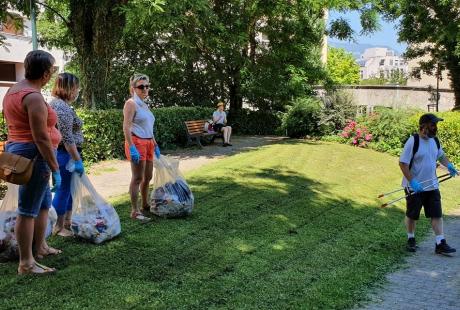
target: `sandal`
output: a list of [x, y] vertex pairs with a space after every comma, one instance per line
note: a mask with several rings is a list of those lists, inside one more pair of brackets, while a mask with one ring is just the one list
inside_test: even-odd
[[74, 235], [74, 233], [70, 230], [66, 228], [60, 228], [62, 229], [55, 228], [53, 231], [53, 235], [57, 235], [63, 237], [73, 237]]
[[65, 219], [64, 222], [64, 228], [68, 230], [70, 230], [71, 229], [72, 221], [71, 219]]
[[62, 250], [57, 249], [50, 247], [49, 246], [46, 253], [39, 253], [37, 252], [35, 256], [36, 258], [36, 259], [40, 260], [43, 259], [48, 256], [54, 256], [58, 255], [62, 253]]
[[40, 264], [36, 262], [35, 261], [32, 265], [26, 266], [19, 266], [17, 271], [19, 276], [20, 275], [36, 275], [40, 276], [45, 275], [49, 275], [56, 274], [57, 270], [55, 268], [51, 268]]
[[151, 221], [151, 218], [145, 216], [140, 212], [132, 212], [131, 215], [131, 219], [136, 220], [142, 223], [146, 223]]
[[142, 211], [145, 212], [150, 212], [151, 207], [148, 203], [147, 205], [145, 205], [142, 207]]

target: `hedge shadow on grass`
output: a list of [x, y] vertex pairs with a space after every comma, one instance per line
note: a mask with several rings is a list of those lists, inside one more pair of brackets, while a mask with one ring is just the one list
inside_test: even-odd
[[24, 308], [28, 307], [73, 309], [78, 307], [127, 308], [290, 308], [339, 308], [350, 307], [364, 298], [363, 290], [378, 280], [402, 258], [403, 232], [401, 225], [402, 213], [397, 209], [383, 210], [338, 196], [329, 184], [320, 183], [279, 166], [268, 169], [250, 169], [236, 170], [226, 178], [189, 178], [196, 200], [196, 209], [190, 218], [173, 220], [157, 219], [149, 225], [141, 225], [128, 219], [128, 202], [116, 206], [122, 221], [123, 233], [119, 238], [100, 246], [84, 244], [74, 240], [53, 239], [53, 244], [65, 250], [62, 255], [48, 259], [44, 263], [59, 268], [59, 275], [47, 278], [19, 278], [15, 276], [16, 265], [12, 263], [0, 265], [0, 296], [3, 304], [13, 308]]

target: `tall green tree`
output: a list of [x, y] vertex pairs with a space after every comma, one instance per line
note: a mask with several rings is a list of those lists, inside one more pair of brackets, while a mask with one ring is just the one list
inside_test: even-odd
[[[21, 29], [24, 27], [23, 20], [18, 14], [11, 12], [11, 10], [17, 11], [26, 15], [30, 15], [30, 2], [27, 0], [0, 0], [0, 24], [13, 23], [16, 29]], [[0, 34], [0, 46], [5, 45], [5, 36]]]
[[455, 0], [382, 0], [380, 6], [388, 18], [399, 21], [399, 39], [410, 44], [405, 54], [408, 59], [421, 59], [419, 62], [420, 71], [414, 72], [416, 76], [423, 72], [431, 75], [436, 74], [439, 65], [440, 70], [447, 69], [455, 97], [455, 105], [454, 110], [460, 110], [460, 0]]
[[79, 66], [83, 91], [83, 97], [86, 105], [95, 108], [100, 104], [104, 104], [107, 100], [107, 83], [111, 69], [111, 60], [116, 55], [117, 45], [121, 37], [126, 20], [123, 6], [127, 4], [128, 0], [67, 0], [63, 1], [49, 0], [45, 2], [47, 9], [45, 16], [51, 29], [56, 29], [55, 33], [49, 31], [43, 33], [48, 35], [44, 41], [50, 45], [68, 49], [74, 48], [77, 62]]
[[330, 77], [335, 84], [346, 85], [359, 84], [360, 80], [360, 68], [353, 55], [342, 48], [334, 48], [332, 47], [328, 49], [327, 68]]

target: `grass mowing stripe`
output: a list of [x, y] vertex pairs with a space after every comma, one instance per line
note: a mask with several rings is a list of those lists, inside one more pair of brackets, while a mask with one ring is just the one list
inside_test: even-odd
[[[102, 246], [97, 246], [53, 238], [51, 243], [64, 249], [64, 255], [47, 259], [44, 263], [60, 268], [58, 276], [42, 279], [27, 279], [14, 277], [15, 263], [0, 265], [0, 299], [13, 308], [64, 308], [73, 309], [93, 307], [134, 309], [143, 308], [169, 309], [174, 308], [200, 309], [207, 308], [322, 308], [333, 309], [349, 307], [363, 299], [363, 290], [400, 262], [404, 237], [402, 206], [380, 211], [375, 196], [390, 184], [398, 185], [400, 176], [396, 158], [366, 150], [340, 145], [319, 143], [285, 142], [227, 158], [186, 175], [195, 195], [197, 207], [192, 217], [180, 220], [155, 220], [152, 224], [140, 225], [130, 220], [128, 196], [116, 203], [124, 230], [120, 237]], [[445, 202], [452, 204], [455, 193], [454, 186], [446, 181]], [[69, 290], [66, 285], [70, 279], [75, 289]], [[423, 220], [417, 229], [429, 226]]]

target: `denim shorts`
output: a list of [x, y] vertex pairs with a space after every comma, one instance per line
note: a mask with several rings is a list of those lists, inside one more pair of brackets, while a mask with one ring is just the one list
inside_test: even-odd
[[39, 152], [38, 149], [34, 143], [26, 142], [8, 142], [6, 146], [6, 151], [15, 154], [23, 156], [30, 159], [36, 158], [31, 178], [27, 184], [19, 186], [18, 214], [22, 216], [33, 217], [37, 217], [41, 209], [48, 209], [51, 205], [51, 195], [49, 183], [51, 171], [48, 165]]

